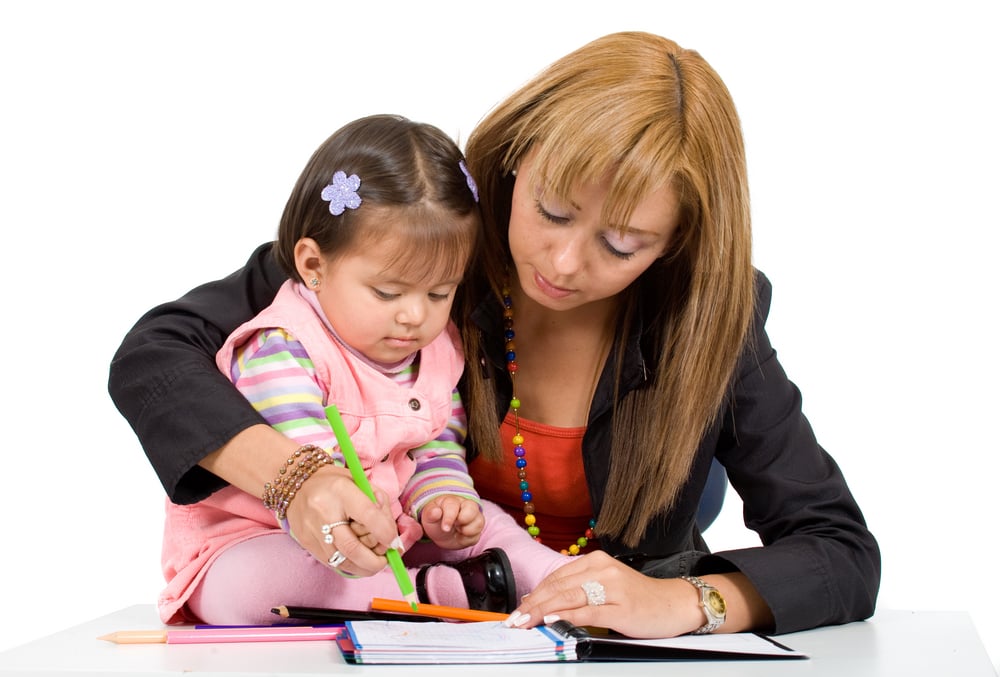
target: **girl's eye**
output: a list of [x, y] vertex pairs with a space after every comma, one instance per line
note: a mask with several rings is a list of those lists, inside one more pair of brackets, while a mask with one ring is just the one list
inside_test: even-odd
[[568, 217], [554, 215], [545, 209], [539, 201], [535, 201], [536, 210], [543, 219], [555, 224], [564, 224], [570, 221]]
[[372, 287], [372, 290], [376, 297], [382, 300], [392, 300], [398, 297], [400, 295], [392, 293], [383, 291], [377, 288]]
[[433, 301], [447, 301], [450, 295], [447, 293], [432, 293], [434, 292], [428, 294], [428, 297]]

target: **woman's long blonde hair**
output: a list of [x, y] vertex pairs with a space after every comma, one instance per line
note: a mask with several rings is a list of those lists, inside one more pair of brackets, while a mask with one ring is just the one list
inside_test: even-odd
[[[681, 206], [681, 221], [667, 256], [648, 268], [624, 294], [616, 363], [620, 368], [628, 328], [641, 312], [645, 353], [657, 360], [647, 385], [614, 400], [610, 475], [598, 519], [598, 533], [635, 546], [655, 515], [672, 507], [688, 478], [698, 446], [725, 398], [754, 313], [754, 273], [751, 261], [750, 211], [744, 148], [739, 120], [729, 92], [717, 74], [699, 54], [662, 37], [637, 31], [607, 35], [560, 59], [498, 105], [479, 124], [468, 139], [466, 152], [469, 168], [478, 181], [486, 233], [481, 273], [462, 295], [472, 305], [489, 291], [498, 296], [510, 259], [507, 235], [513, 185], [511, 172], [530, 149], [537, 153], [532, 164], [544, 176], [546, 190], [568, 201], [577, 186], [612, 173], [611, 185], [603, 216], [606, 223], [625, 224], [636, 205], [649, 193], [667, 184], [675, 190]], [[465, 305], [463, 326], [470, 367], [465, 374], [471, 438], [480, 455], [495, 461], [502, 457], [495, 391], [476, 361], [486, 348], [468, 317], [472, 306]]]

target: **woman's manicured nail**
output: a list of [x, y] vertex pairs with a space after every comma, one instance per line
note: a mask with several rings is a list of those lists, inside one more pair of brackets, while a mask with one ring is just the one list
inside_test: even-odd
[[561, 620], [560, 616], [554, 614], [550, 614], [552, 615], [547, 615], [543, 617], [543, 623], [547, 625], [555, 622]]

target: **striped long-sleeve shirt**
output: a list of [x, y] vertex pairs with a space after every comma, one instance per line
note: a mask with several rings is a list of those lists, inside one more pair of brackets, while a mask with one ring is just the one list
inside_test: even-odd
[[[333, 432], [326, 418], [324, 396], [312, 361], [300, 342], [283, 329], [273, 328], [260, 331], [234, 351], [230, 374], [233, 383], [270, 425], [300, 444], [314, 444], [329, 451], [339, 463], [343, 463]], [[452, 408], [447, 426], [438, 437], [410, 451], [417, 467], [399, 497], [403, 510], [419, 521], [421, 509], [434, 497], [444, 494], [458, 495], [480, 502], [467, 468], [463, 443], [467, 431], [465, 411], [458, 393], [455, 389], [452, 393]], [[385, 372], [386, 377], [401, 385], [410, 386], [415, 382], [419, 367], [419, 357], [396, 372]]]

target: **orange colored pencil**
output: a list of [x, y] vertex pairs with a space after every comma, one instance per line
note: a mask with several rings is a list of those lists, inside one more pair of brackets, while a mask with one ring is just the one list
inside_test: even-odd
[[421, 603], [417, 604], [415, 610], [405, 601], [382, 598], [373, 598], [371, 604], [371, 610], [389, 611], [437, 617], [446, 619], [466, 621], [495, 621], [508, 619], [509, 614]]

